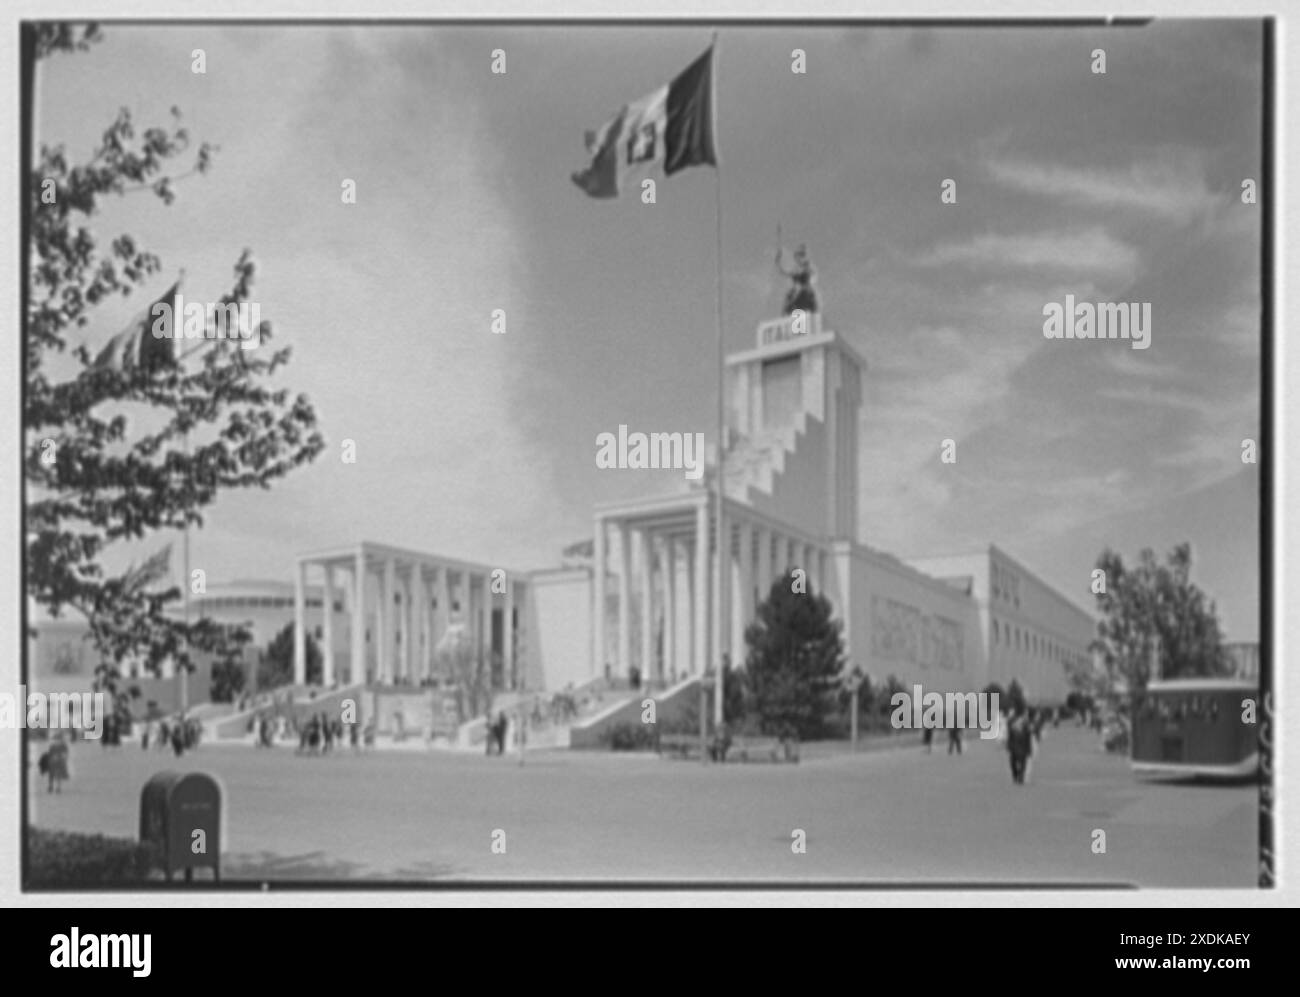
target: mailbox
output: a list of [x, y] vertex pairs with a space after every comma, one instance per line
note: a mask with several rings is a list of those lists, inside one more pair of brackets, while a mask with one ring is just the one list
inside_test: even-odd
[[186, 881], [191, 881], [194, 867], [213, 867], [215, 879], [219, 880], [221, 837], [221, 790], [215, 779], [202, 773], [179, 773], [170, 771], [156, 774], [148, 780], [141, 793], [140, 814], [140, 839], [142, 843], [154, 843], [158, 849], [168, 881], [175, 871], [184, 869]]

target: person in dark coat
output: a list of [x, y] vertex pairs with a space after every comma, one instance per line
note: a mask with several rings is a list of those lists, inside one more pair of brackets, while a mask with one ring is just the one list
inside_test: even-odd
[[69, 748], [61, 732], [55, 737], [46, 753], [41, 757], [42, 769], [48, 777], [47, 792], [60, 793], [62, 783], [69, 778]]
[[950, 754], [955, 750], [957, 754], [963, 754], [963, 749], [962, 732], [960, 727], [954, 724], [953, 726], [948, 728], [948, 738], [947, 753]]
[[1011, 770], [1014, 783], [1023, 785], [1025, 781], [1027, 764], [1033, 750], [1034, 732], [1029, 720], [1024, 712], [1018, 712], [1009, 723], [1007, 738], [1007, 745], [1010, 757]]
[[508, 720], [503, 710], [498, 715], [495, 727], [495, 735], [497, 743], [499, 755], [504, 755], [505, 751], [505, 742], [508, 725]]

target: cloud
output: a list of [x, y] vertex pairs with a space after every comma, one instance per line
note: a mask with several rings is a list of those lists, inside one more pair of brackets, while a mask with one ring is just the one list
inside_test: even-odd
[[1209, 189], [1196, 157], [1179, 154], [1177, 158], [1133, 164], [1124, 169], [1112, 170], [1015, 161], [993, 160], [986, 164], [988, 172], [997, 183], [1029, 193], [1092, 206], [1144, 213], [1179, 223], [1186, 223], [1211, 210], [1221, 199]]
[[1135, 248], [1113, 237], [1100, 226], [1078, 231], [1049, 231], [1009, 235], [985, 234], [964, 241], [944, 244], [911, 258], [914, 265], [928, 267], [961, 265], [979, 268], [1003, 268], [1084, 271], [1105, 274], [1130, 274], [1138, 267], [1139, 257]]

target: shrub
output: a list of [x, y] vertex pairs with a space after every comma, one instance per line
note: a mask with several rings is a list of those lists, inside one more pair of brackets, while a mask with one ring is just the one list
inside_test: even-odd
[[611, 726], [601, 733], [601, 744], [614, 751], [655, 751], [657, 739], [654, 726], [640, 723], [624, 723]]
[[74, 887], [134, 884], [149, 879], [151, 869], [159, 862], [155, 846], [120, 838], [60, 831], [52, 831], [29, 827], [26, 831], [27, 855], [24, 888]]

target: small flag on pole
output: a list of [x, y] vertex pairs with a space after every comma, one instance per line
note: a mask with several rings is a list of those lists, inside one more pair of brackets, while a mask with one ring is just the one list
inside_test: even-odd
[[[95, 359], [93, 367], [120, 371], [133, 366], [147, 368], [158, 363], [170, 365], [175, 361], [173, 342], [174, 331], [181, 321], [178, 305], [182, 278], [178, 278], [177, 282], [159, 299], [133, 318], [126, 328], [111, 338]], [[153, 330], [157, 321], [165, 322], [160, 328], [166, 330], [167, 336], [155, 336]], [[168, 306], [165, 313], [160, 308], [161, 304]]]
[[629, 173], [641, 174], [658, 165], [667, 177], [692, 165], [716, 165], [712, 96], [712, 51], [711, 47], [667, 85], [628, 105], [596, 132], [586, 132], [586, 146], [593, 159], [587, 168], [572, 175], [573, 181], [590, 196], [597, 198], [617, 197]]

